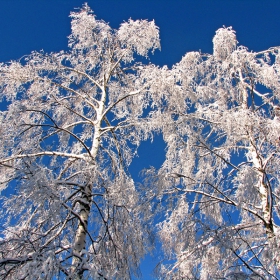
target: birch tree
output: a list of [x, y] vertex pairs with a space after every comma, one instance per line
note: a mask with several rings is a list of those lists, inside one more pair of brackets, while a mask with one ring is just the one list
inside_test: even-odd
[[214, 49], [212, 55], [195, 52], [187, 53], [169, 72], [169, 78], [175, 80], [166, 89], [163, 95], [166, 101], [165, 108], [160, 114], [154, 114], [155, 125], [160, 118], [164, 123], [161, 127], [167, 146], [165, 162], [159, 171], [148, 170], [147, 183], [158, 187], [155, 191], [156, 202], [161, 202], [160, 212], [165, 209], [163, 220], [158, 226], [159, 234], [167, 257], [158, 268], [162, 279], [279, 279], [280, 261], [279, 213], [280, 120], [280, 75], [280, 47], [275, 47], [259, 52], [252, 52], [243, 46], [238, 46], [235, 33], [231, 28], [220, 28], [213, 39]]
[[69, 38], [69, 50], [56, 53], [33, 52], [17, 61], [0, 64], [0, 78], [2, 106], [8, 108], [1, 111], [0, 179], [2, 194], [5, 189], [7, 194], [1, 196], [2, 216], [5, 221], [2, 225], [0, 238], [0, 279], [7, 279], [92, 279], [129, 279], [133, 274], [137, 274], [140, 259], [146, 253], [149, 231], [144, 222], [149, 207], [141, 203], [132, 178], [128, 172], [128, 167], [141, 141], [148, 138], [152, 133], [143, 116], [148, 105], [152, 104], [150, 93], [151, 80], [145, 67], [141, 62], [135, 63], [135, 57], [147, 56], [149, 52], [159, 48], [159, 32], [154, 23], [143, 20], [130, 20], [121, 24], [119, 30], [114, 30], [105, 22], [97, 20], [88, 6], [84, 5], [83, 9], [70, 14], [72, 32]]

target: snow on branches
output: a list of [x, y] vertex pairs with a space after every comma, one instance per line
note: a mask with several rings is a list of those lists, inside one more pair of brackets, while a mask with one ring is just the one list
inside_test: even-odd
[[56, 277], [71, 279], [81, 279], [85, 277], [111, 279], [128, 279], [132, 274], [137, 275], [141, 257], [148, 251], [149, 235], [146, 229], [150, 209], [142, 200], [128, 171], [128, 167], [142, 139], [146, 139], [152, 133], [142, 113], [150, 102], [149, 77], [145, 77], [145, 65], [132, 63], [133, 52], [146, 56], [149, 49], [153, 50], [159, 46], [158, 31], [153, 22], [141, 21], [123, 23], [119, 30], [114, 30], [106, 23], [96, 19], [89, 7], [85, 5], [79, 12], [71, 13], [72, 23], [72, 33], [69, 37], [69, 51], [49, 54], [34, 52], [20, 61], [0, 65], [1, 100], [10, 102], [7, 110], [1, 113], [1, 149], [0, 153], [1, 189], [13, 190], [14, 196], [2, 197], [3, 215], [0, 248], [0, 279], [52, 279]]
[[187, 53], [170, 71], [174, 77], [178, 90], [165, 92], [166, 108], [163, 113], [166, 121], [163, 125], [163, 135], [167, 145], [165, 162], [158, 172], [146, 173], [154, 178], [158, 177], [158, 181], [153, 180], [153, 185], [157, 187], [157, 197], [166, 208], [165, 217], [158, 226], [159, 232], [168, 261], [159, 268], [163, 279], [211, 279], [216, 278], [237, 279], [279, 279], [280, 260], [279, 219], [279, 187], [280, 175], [279, 170], [280, 158], [278, 141], [280, 128], [280, 123], [277, 119], [275, 109], [279, 103], [279, 92], [280, 88], [278, 59], [280, 48], [276, 47], [259, 53], [250, 52], [244, 47], [237, 47], [235, 33], [231, 28], [220, 28], [213, 39], [214, 47], [213, 55], [196, 52]]
[[[238, 46], [234, 29], [225, 27], [217, 30], [213, 40], [213, 55], [196, 52], [188, 53], [170, 69], [135, 61], [141, 56], [145, 57], [159, 47], [159, 31], [154, 22], [130, 19], [115, 30], [103, 21], [97, 19], [86, 3], [81, 10], [71, 13], [71, 34], [69, 38], [69, 50], [56, 53], [33, 52], [22, 60], [0, 65], [0, 99], [8, 104], [8, 108], [0, 113], [0, 179], [1, 189], [13, 190], [11, 195], [1, 196], [2, 222], [0, 245], [0, 279], [129, 279], [138, 273], [141, 258], [152, 248], [150, 236], [152, 225], [159, 237], [166, 255], [158, 267], [158, 279], [279, 279], [280, 259], [279, 229], [280, 177], [279, 123], [278, 115], [280, 84], [279, 46], [258, 53], [250, 52], [244, 47]], [[165, 160], [160, 170], [150, 169], [145, 171], [144, 186], [136, 186], [128, 170], [142, 140], [152, 137], [155, 132], [162, 134], [167, 146]], [[161, 215], [161, 222], [155, 226], [152, 216]]]

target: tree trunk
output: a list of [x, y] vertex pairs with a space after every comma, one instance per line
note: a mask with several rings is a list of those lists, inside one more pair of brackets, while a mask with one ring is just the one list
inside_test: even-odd
[[[73, 248], [72, 273], [77, 274], [76, 279], [83, 279], [83, 274], [85, 270], [83, 262], [83, 257], [84, 253], [83, 252], [86, 248], [86, 239], [88, 227], [88, 220], [90, 212], [91, 204], [91, 192], [92, 190], [90, 185], [88, 185], [82, 189], [81, 188], [82, 195], [77, 201], [80, 207], [78, 225], [76, 232], [75, 237]], [[100, 101], [99, 106], [96, 112], [96, 118], [94, 130], [94, 138], [92, 144], [91, 152], [91, 156], [90, 160], [95, 162], [100, 144], [101, 131], [102, 115], [104, 111], [106, 96], [105, 85], [102, 91], [102, 96]]]
[[251, 150], [253, 165], [257, 173], [258, 179], [257, 187], [260, 195], [264, 223], [268, 237], [271, 238], [275, 237], [274, 230], [272, 221], [271, 210], [271, 196], [269, 187], [266, 183], [266, 177], [262, 159], [260, 157], [257, 152], [255, 147], [252, 145], [253, 146]]
[[74, 245], [73, 250], [73, 254], [74, 254], [72, 263], [73, 267], [73, 272], [77, 273], [77, 275], [78, 275], [76, 279], [82, 279], [83, 273], [84, 271], [82, 259], [83, 257], [83, 250], [85, 249], [86, 245], [86, 238], [88, 227], [88, 220], [90, 211], [91, 197], [91, 188], [89, 184], [88, 186], [87, 186], [81, 190], [82, 192], [81, 198], [76, 201], [80, 204], [80, 209], [79, 214], [80, 218], [78, 221], [78, 226], [76, 231]]

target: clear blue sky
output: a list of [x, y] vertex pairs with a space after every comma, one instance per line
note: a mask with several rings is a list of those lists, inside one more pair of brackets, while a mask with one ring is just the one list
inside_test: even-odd
[[[238, 42], [254, 51], [259, 51], [273, 46], [280, 45], [280, 0], [172, 0], [87, 0], [88, 4], [94, 11], [98, 18], [110, 23], [112, 27], [117, 28], [121, 22], [130, 18], [135, 19], [154, 19], [160, 30], [162, 51], [157, 51], [151, 59], [153, 63], [170, 66], [179, 61], [186, 52], [196, 50], [212, 53], [212, 39], [217, 29], [223, 26], [232, 26], [237, 33]], [[5, 62], [17, 59], [33, 50], [43, 50], [47, 52], [54, 52], [67, 49], [67, 37], [70, 33], [70, 23], [69, 14], [74, 8], [81, 7], [85, 0], [0, 0], [0, 62]], [[147, 143], [140, 147], [139, 156], [132, 165], [132, 172], [135, 177], [142, 168], [152, 165], [159, 167], [164, 157], [164, 145], [158, 136], [152, 146]], [[143, 264], [143, 279], [152, 279], [149, 274], [156, 262], [149, 256]]]

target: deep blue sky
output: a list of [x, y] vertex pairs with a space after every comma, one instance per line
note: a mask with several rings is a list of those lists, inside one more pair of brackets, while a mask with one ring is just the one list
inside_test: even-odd
[[[130, 18], [135, 19], [155, 19], [156, 24], [160, 27], [162, 50], [156, 54], [152, 60], [154, 63], [171, 65], [179, 60], [188, 51], [201, 49], [202, 52], [212, 52], [212, 39], [217, 29], [223, 26], [232, 26], [237, 32], [238, 42], [254, 50], [260, 50], [280, 44], [280, 22], [279, 18], [280, 6], [280, 1], [258, 0], [190, 0], [173, 1], [155, 0], [90, 0], [87, 1], [96, 14], [98, 19], [102, 19], [110, 23], [113, 27], [117, 28], [121, 22]], [[84, 1], [78, 0], [0, 0], [0, 61], [15, 59], [33, 50], [58, 51], [67, 47], [67, 37], [70, 33], [70, 24], [69, 13], [76, 7], [81, 7]]]
[[[169, 0], [87, 0], [88, 4], [94, 11], [98, 18], [110, 23], [112, 27], [117, 28], [121, 22], [130, 18], [135, 19], [154, 19], [160, 30], [162, 51], [157, 51], [151, 59], [153, 63], [170, 66], [179, 61], [186, 52], [196, 50], [212, 53], [212, 39], [217, 29], [223, 26], [232, 26], [237, 33], [237, 38], [240, 44], [247, 46], [250, 50], [259, 51], [273, 46], [280, 45], [280, 0]], [[70, 33], [70, 23], [69, 14], [74, 8], [81, 7], [85, 1], [79, 0], [0, 0], [0, 62], [5, 62], [17, 59], [33, 50], [43, 50], [47, 52], [53, 52], [67, 49], [67, 37]], [[140, 147], [139, 156], [133, 164], [132, 172], [134, 176], [144, 167], [152, 165], [160, 166], [164, 157], [164, 145], [158, 136], [152, 146], [147, 143]], [[147, 275], [156, 261], [148, 258], [143, 266], [143, 279], [153, 279]]]

